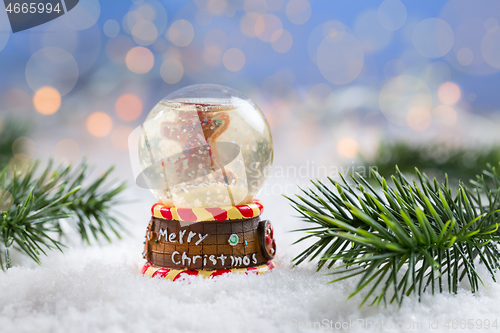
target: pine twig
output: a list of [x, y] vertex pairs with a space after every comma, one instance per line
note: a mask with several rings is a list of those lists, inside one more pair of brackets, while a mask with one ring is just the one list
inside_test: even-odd
[[123, 227], [120, 221], [114, 216], [112, 207], [118, 203], [117, 197], [126, 188], [124, 183], [116, 184], [108, 180], [113, 167], [88, 185], [84, 184], [89, 172], [88, 164], [84, 161], [76, 166], [54, 168], [52, 160], [43, 171], [39, 172], [39, 161], [32, 164], [26, 164], [20, 169], [13, 169], [6, 167], [0, 172], [1, 189], [0, 194], [0, 206], [3, 211], [2, 218], [0, 222], [0, 268], [4, 269], [12, 266], [9, 252], [13, 248], [28, 256], [40, 265], [40, 254], [46, 254], [46, 250], [56, 249], [61, 250], [64, 245], [59, 241], [64, 232], [60, 224], [63, 219], [68, 219], [81, 236], [82, 240], [89, 243], [92, 238], [97, 240], [101, 236], [110, 241], [109, 231], [119, 237]]
[[500, 177], [495, 168], [490, 166], [472, 184], [472, 189], [467, 188], [463, 183], [459, 183], [457, 193], [453, 195], [447, 179], [441, 184], [416, 170], [420, 182], [407, 180], [400, 170], [396, 169], [396, 176], [391, 176], [394, 186], [388, 185], [387, 180], [372, 170], [373, 175], [381, 187], [381, 194], [377, 191], [359, 174], [351, 175], [352, 183], [348, 183], [341, 174], [342, 183], [329, 179], [332, 189], [321, 181], [312, 181], [313, 186], [295, 199], [288, 198], [302, 219], [314, 225], [305, 229], [308, 235], [302, 238], [298, 242], [310, 237], [317, 237], [317, 241], [294, 259], [295, 266], [306, 260], [318, 259], [318, 270], [325, 266], [330, 268], [339, 261], [343, 264], [333, 270], [332, 274], [347, 273], [333, 282], [358, 276], [360, 282], [348, 298], [365, 291], [361, 306], [371, 299], [371, 304], [389, 303], [396, 302], [401, 305], [405, 296], [417, 294], [419, 298], [427, 288], [433, 293], [447, 291], [456, 294], [460, 282], [466, 277], [474, 294], [483, 283], [476, 269], [477, 258], [486, 268], [495, 281], [495, 272], [500, 265], [500, 254], [496, 247], [500, 237], [498, 230], [499, 217], [499, 191]]

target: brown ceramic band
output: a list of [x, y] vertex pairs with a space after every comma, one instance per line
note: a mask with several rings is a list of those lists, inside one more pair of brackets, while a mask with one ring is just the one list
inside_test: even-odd
[[180, 221], [163, 219], [153, 216], [148, 227], [145, 243], [144, 256], [152, 265], [177, 269], [226, 269], [251, 267], [264, 264], [274, 257], [276, 248], [274, 243], [272, 227], [268, 221], [261, 221], [259, 216], [249, 219], [218, 221], [206, 221], [194, 223], [181, 228]]

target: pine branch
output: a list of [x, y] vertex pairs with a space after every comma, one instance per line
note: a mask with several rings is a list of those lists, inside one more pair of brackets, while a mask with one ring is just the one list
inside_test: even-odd
[[56, 249], [61, 250], [63, 245], [59, 239], [65, 234], [60, 224], [63, 219], [69, 219], [74, 228], [79, 232], [83, 240], [89, 243], [91, 238], [97, 239], [102, 236], [111, 242], [109, 231], [120, 238], [120, 232], [123, 228], [119, 220], [114, 216], [112, 207], [118, 203], [117, 196], [126, 188], [124, 183], [119, 184], [107, 181], [113, 167], [88, 185], [83, 184], [88, 178], [89, 170], [88, 164], [84, 161], [77, 166], [60, 167], [54, 168], [52, 160], [44, 170], [39, 173], [39, 161], [32, 164], [27, 163], [13, 170], [9, 167], [5, 167], [0, 173], [0, 178], [2, 185], [0, 195], [0, 206], [3, 212], [0, 228], [0, 249], [4, 255], [0, 254], [0, 265], [2, 269], [11, 267], [9, 251], [13, 248], [31, 257], [35, 262], [40, 263], [40, 254], [46, 254], [46, 250]]
[[456, 294], [460, 281], [467, 277], [473, 293], [479, 289], [482, 279], [476, 269], [477, 259], [486, 267], [494, 281], [495, 272], [500, 265], [500, 254], [496, 247], [500, 237], [497, 226], [500, 221], [499, 204], [499, 192], [500, 176], [491, 165], [472, 183], [473, 189], [466, 188], [463, 183], [459, 183], [457, 192], [454, 196], [446, 178], [443, 185], [416, 170], [420, 182], [408, 181], [399, 170], [391, 178], [394, 185], [388, 185], [387, 181], [376, 172], [372, 172], [383, 191], [378, 192], [360, 175], [351, 176], [353, 183], [348, 183], [342, 176], [342, 183], [329, 179], [331, 185], [335, 191], [320, 181], [312, 182], [313, 186], [295, 199], [288, 198], [303, 220], [314, 225], [305, 229], [308, 235], [298, 240], [300, 242], [307, 238], [316, 237], [317, 241], [293, 260], [295, 265], [318, 258], [318, 270], [325, 266], [331, 268], [338, 260], [343, 264], [334, 269], [332, 274], [348, 274], [332, 281], [338, 281], [356, 276], [360, 278], [357, 287], [348, 298], [364, 291], [362, 305], [371, 299], [371, 305], [396, 301], [400, 306], [405, 296], [416, 294], [420, 297], [425, 290], [429, 288], [432, 293], [446, 291]]

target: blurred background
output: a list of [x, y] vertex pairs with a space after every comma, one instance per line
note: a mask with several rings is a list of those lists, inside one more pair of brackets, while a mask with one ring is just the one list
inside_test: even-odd
[[[499, 136], [500, 4], [498, 0], [404, 1], [234, 0], [159, 1], [152, 0], [81, 0], [74, 10], [48, 23], [19, 33], [11, 33], [4, 7], [0, 4], [0, 108], [5, 132], [8, 117], [25, 120], [34, 126], [11, 144], [14, 157], [21, 160], [52, 156], [62, 165], [85, 156], [102, 167], [117, 163], [122, 176], [133, 181], [128, 159], [127, 139], [130, 131], [141, 124], [153, 106], [166, 95], [184, 86], [199, 83], [217, 83], [237, 89], [254, 100], [266, 115], [272, 129], [275, 147], [275, 167], [270, 175], [270, 186], [282, 183], [279, 187], [265, 188], [263, 196], [294, 192], [296, 187], [282, 185], [335, 175], [337, 171], [362, 171], [365, 166], [375, 166], [385, 173], [393, 172], [395, 162], [410, 170], [414, 164], [434, 174], [457, 171], [456, 178], [472, 175], [486, 163], [500, 160], [496, 143]], [[149, 202], [155, 201], [146, 190], [135, 189]]]

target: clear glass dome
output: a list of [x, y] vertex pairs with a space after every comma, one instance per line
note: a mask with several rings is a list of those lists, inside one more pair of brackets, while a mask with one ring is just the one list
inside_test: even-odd
[[154, 195], [166, 206], [191, 208], [206, 207], [218, 207], [250, 203], [263, 188], [268, 168], [273, 162], [273, 142], [268, 122], [258, 107], [248, 98], [234, 89], [214, 84], [197, 84], [180, 89], [161, 100], [151, 111], [144, 122], [139, 140], [139, 162], [142, 172], [139, 182], [143, 182], [142, 186], [150, 188]]

